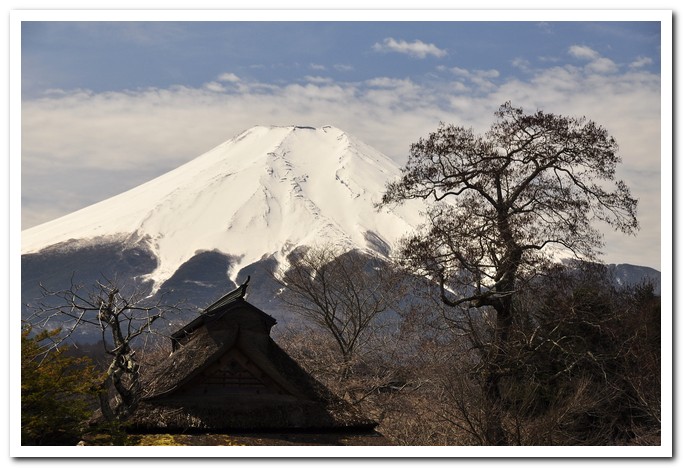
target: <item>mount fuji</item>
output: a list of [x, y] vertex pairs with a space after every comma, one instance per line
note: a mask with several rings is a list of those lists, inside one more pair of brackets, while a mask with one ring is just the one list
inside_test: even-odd
[[[203, 308], [251, 276], [249, 301], [284, 322], [289, 320], [277, 299], [279, 285], [274, 279], [275, 271], [287, 269], [287, 256], [299, 247], [332, 244], [340, 251], [359, 251], [375, 257], [388, 258], [400, 239], [421, 225], [425, 204], [416, 200], [379, 212], [375, 207], [385, 189], [386, 183], [400, 176], [400, 169], [385, 155], [335, 127], [259, 127], [249, 129], [182, 166], [133, 189], [65, 216], [22, 232], [21, 269], [23, 316], [30, 314], [30, 305], [42, 297], [41, 283], [48, 290], [66, 290], [73, 283], [89, 286], [105, 278], [172, 303], [183, 302], [187, 308]], [[611, 265], [611, 272], [619, 285], [653, 278], [659, 287], [659, 271], [631, 265]]]
[[258, 127], [249, 129], [180, 167], [126, 192], [57, 219], [22, 232], [22, 302], [29, 303], [40, 296], [39, 283], [55, 290], [69, 287], [72, 275], [77, 283], [90, 284], [104, 276], [146, 288], [150, 295], [165, 293], [172, 299], [183, 299], [201, 308], [251, 275], [262, 281], [251, 281], [252, 296], [268, 310], [267, 282], [275, 269], [286, 265], [287, 256], [297, 247], [331, 243], [344, 250], [358, 250], [386, 258], [400, 239], [419, 225], [424, 206], [418, 201], [382, 211], [375, 209], [387, 182], [401, 175], [398, 167], [385, 155], [335, 127]]

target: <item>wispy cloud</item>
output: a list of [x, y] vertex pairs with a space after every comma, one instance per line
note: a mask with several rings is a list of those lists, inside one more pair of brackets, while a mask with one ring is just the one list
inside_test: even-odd
[[430, 55], [439, 58], [443, 57], [447, 55], [447, 50], [438, 48], [436, 45], [429, 43], [425, 43], [420, 40], [416, 40], [412, 42], [408, 42], [404, 40], [396, 40], [390, 37], [384, 39], [382, 43], [375, 43], [373, 46], [373, 50], [380, 52], [393, 52], [406, 54], [418, 58], [423, 59]]
[[552, 28], [549, 22], [544, 21], [542, 22], [537, 23], [537, 26], [543, 33], [548, 34], [552, 34], [553, 32]]
[[[109, 22], [89, 21], [74, 22], [73, 26], [83, 33], [88, 40], [98, 42], [104, 39], [113, 40], [119, 42], [130, 43], [142, 46], [161, 46], [180, 43], [188, 39], [187, 26], [180, 22], [167, 22], [163, 21], [141, 22], [115, 21]], [[66, 27], [59, 22], [55, 22], [50, 25], [52, 34], [59, 34], [60, 30]]]
[[355, 68], [351, 65], [345, 64], [335, 64], [333, 67], [334, 69], [338, 71], [345, 72], [353, 71], [354, 69]]
[[218, 78], [218, 81], [235, 83], [240, 81], [239, 77], [233, 73], [229, 72], [224, 72], [226, 73], [222, 73]]
[[522, 71], [529, 71], [531, 66], [529, 60], [519, 57], [517, 57], [511, 61], [512, 66]]
[[500, 76], [500, 72], [494, 69], [486, 70], [470, 70], [458, 67], [454, 67], [450, 69], [452, 74], [476, 86], [478, 90], [488, 91], [495, 88], [496, 86], [492, 80]]
[[636, 60], [629, 64], [629, 67], [635, 69], [644, 67], [653, 63], [653, 62], [652, 58], [639, 56]]
[[468, 78], [484, 78], [489, 79], [496, 78], [500, 76], [500, 72], [494, 69], [486, 70], [469, 70], [457, 67], [454, 67], [450, 70], [456, 75]]
[[589, 62], [586, 66], [587, 70], [594, 73], [604, 74], [613, 73], [618, 70], [618, 65], [610, 59], [602, 56], [596, 51], [588, 46], [578, 45], [574, 45], [569, 48], [568, 53], [575, 58]]

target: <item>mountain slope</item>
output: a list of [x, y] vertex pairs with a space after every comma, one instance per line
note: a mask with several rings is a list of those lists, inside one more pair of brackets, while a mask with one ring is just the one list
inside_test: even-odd
[[35, 254], [56, 243], [73, 248], [110, 243], [145, 248], [156, 260], [156, 266], [142, 278], [152, 280], [156, 291], [184, 264], [202, 252], [217, 252], [230, 257], [229, 276], [234, 281], [241, 269], [262, 259], [272, 257], [281, 262], [294, 247], [332, 241], [347, 248], [370, 249], [385, 255], [399, 239], [419, 224], [421, 205], [415, 203], [380, 212], [374, 208], [387, 182], [400, 174], [396, 165], [384, 155], [335, 127], [254, 127], [180, 167], [136, 188], [58, 219], [22, 232], [22, 254]]
[[609, 264], [608, 269], [616, 285], [626, 287], [648, 283], [652, 283], [654, 294], [661, 295], [661, 274], [659, 271], [649, 267], [626, 264]]
[[[375, 208], [387, 183], [400, 175], [400, 170], [384, 155], [336, 128], [282, 127], [255, 127], [222, 144], [182, 166], [136, 188], [53, 221], [22, 232], [22, 304], [34, 303], [42, 297], [40, 284], [53, 291], [69, 288], [72, 282], [88, 287], [105, 278], [115, 280], [118, 285], [140, 290], [154, 299], [162, 296], [168, 305], [183, 301], [185, 309], [203, 308], [251, 276], [249, 301], [286, 324], [291, 319], [276, 297], [281, 286], [273, 279], [277, 269], [286, 268], [286, 256], [298, 247], [334, 242], [344, 250], [359, 250], [388, 257], [399, 239], [419, 225], [425, 206], [417, 200], [379, 213]], [[629, 284], [651, 276], [658, 285], [659, 273], [628, 265], [612, 266], [615, 282]], [[191, 317], [185, 313], [166, 324], [172, 329]], [[30, 306], [22, 309], [24, 319], [30, 314]], [[100, 338], [83, 336], [83, 340]]]

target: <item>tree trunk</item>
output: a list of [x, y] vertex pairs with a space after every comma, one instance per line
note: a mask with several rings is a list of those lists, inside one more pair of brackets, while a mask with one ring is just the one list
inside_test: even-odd
[[495, 371], [490, 371], [486, 378], [485, 387], [485, 391], [487, 406], [485, 416], [485, 437], [488, 445], [500, 446], [504, 446], [508, 445], [507, 435], [503, 427], [503, 411], [502, 413], [500, 390], [499, 385], [501, 375]]
[[511, 324], [511, 301], [503, 300], [495, 309], [497, 314], [496, 321], [496, 328], [487, 365], [484, 389], [487, 404], [485, 420], [485, 434], [488, 445], [504, 446], [509, 444], [503, 425], [503, 403], [500, 390], [500, 386], [504, 371], [507, 358], [507, 347]]
[[484, 389], [488, 406], [486, 410], [486, 440], [491, 445], [508, 445], [508, 438], [503, 426], [504, 407], [501, 395], [501, 382], [507, 366], [510, 335], [513, 321], [513, 305], [512, 294], [515, 288], [515, 281], [522, 253], [511, 240], [512, 249], [503, 263], [504, 267], [500, 281], [496, 288], [498, 296], [492, 305], [496, 313], [496, 325], [492, 339], [490, 355], [488, 359]]

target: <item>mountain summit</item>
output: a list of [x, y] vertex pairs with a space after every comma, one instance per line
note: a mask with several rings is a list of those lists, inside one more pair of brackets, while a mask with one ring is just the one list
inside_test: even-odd
[[143, 248], [153, 257], [154, 267], [143, 275], [145, 280], [153, 280], [155, 291], [192, 258], [204, 252], [218, 252], [233, 258], [226, 275], [235, 280], [241, 269], [265, 258], [281, 261], [297, 246], [331, 242], [348, 249], [373, 250], [386, 256], [396, 242], [420, 223], [421, 206], [416, 203], [378, 212], [373, 205], [380, 200], [386, 183], [400, 175], [399, 167], [383, 154], [335, 127], [259, 127], [249, 129], [182, 166], [133, 189], [55, 220], [22, 232], [22, 255], [38, 253], [49, 247], [48, 251], [83, 249], [104, 243], [115, 243]]

